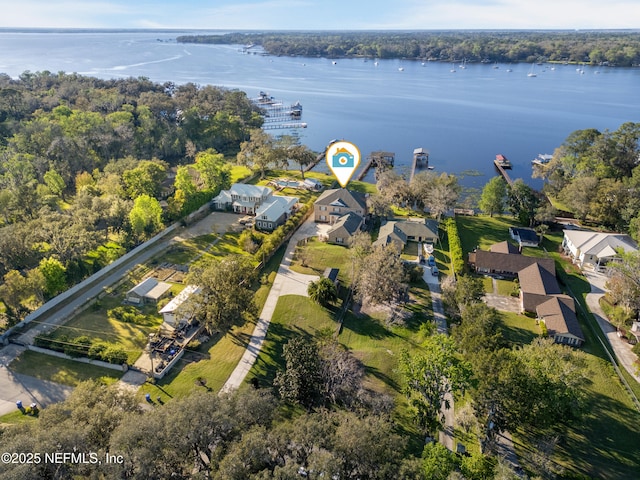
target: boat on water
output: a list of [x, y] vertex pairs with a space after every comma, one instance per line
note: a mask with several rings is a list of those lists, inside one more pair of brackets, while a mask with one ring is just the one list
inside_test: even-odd
[[501, 167], [505, 169], [509, 169], [513, 168], [511, 163], [507, 158], [507, 157], [502, 154], [497, 154], [495, 159], [494, 162], [496, 165]]
[[537, 77], [537, 74], [534, 72], [534, 68], [535, 64], [532, 64], [531, 68], [528, 74], [526, 75], [529, 77]]
[[550, 162], [553, 157], [553, 155], [549, 154], [538, 154], [538, 155], [531, 163], [534, 165], [544, 165]]

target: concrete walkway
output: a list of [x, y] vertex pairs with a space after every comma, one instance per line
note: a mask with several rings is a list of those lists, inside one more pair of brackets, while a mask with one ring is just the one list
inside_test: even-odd
[[590, 271], [583, 271], [584, 276], [590, 284], [592, 292], [586, 295], [586, 301], [589, 308], [593, 314], [600, 328], [607, 338], [614, 351], [618, 361], [636, 381], [640, 382], [640, 376], [638, 372], [638, 367], [636, 363], [637, 357], [632, 350], [632, 346], [622, 339], [617, 334], [617, 329], [608, 320], [599, 303], [600, 298], [604, 296], [607, 277], [603, 274]]
[[307, 296], [307, 288], [309, 283], [320, 278], [314, 275], [305, 275], [292, 271], [289, 267], [292, 261], [297, 244], [302, 240], [309, 237], [317, 236], [322, 233], [326, 233], [330, 226], [322, 224], [315, 224], [312, 215], [297, 231], [291, 238], [288, 244], [282, 261], [273, 284], [253, 332], [249, 343], [239, 363], [221, 389], [221, 393], [237, 389], [242, 383], [255, 362], [265, 340], [269, 324], [273, 315], [278, 300], [281, 295], [296, 295]]
[[442, 300], [442, 293], [439, 280], [439, 276], [432, 275], [431, 267], [422, 264], [423, 270], [423, 279], [429, 288], [431, 295], [433, 314], [438, 333], [448, 334], [448, 328]]

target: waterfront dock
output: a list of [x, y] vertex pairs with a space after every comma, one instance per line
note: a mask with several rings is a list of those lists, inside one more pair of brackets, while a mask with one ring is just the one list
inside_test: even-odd
[[376, 177], [379, 171], [385, 170], [393, 167], [395, 162], [395, 152], [376, 151], [371, 153], [367, 158], [367, 162], [356, 178], [357, 181], [361, 181], [372, 167], [375, 168]]
[[414, 149], [413, 154], [413, 159], [409, 183], [411, 183], [418, 167], [428, 168], [429, 164], [429, 152], [421, 147]]
[[[503, 177], [507, 183], [508, 185], [512, 185], [513, 181], [509, 175], [505, 168], [502, 164], [498, 159], [494, 159], [494, 164], [499, 172]], [[510, 168], [512, 167], [507, 167]]]

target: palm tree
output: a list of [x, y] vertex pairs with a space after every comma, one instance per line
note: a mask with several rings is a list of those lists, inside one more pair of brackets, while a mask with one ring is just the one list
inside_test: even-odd
[[337, 299], [337, 290], [335, 284], [330, 279], [323, 277], [316, 281], [311, 282], [308, 287], [308, 294], [311, 299], [322, 306], [326, 306]]

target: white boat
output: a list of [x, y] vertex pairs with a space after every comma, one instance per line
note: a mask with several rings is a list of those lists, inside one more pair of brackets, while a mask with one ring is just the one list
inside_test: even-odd
[[534, 68], [535, 64], [532, 64], [532, 66], [530, 72], [526, 75], [529, 77], [536, 77], [537, 75], [538, 74], [534, 73]]
[[399, 67], [398, 69], [400, 72], [404, 71], [404, 68], [403, 67]]
[[535, 165], [544, 165], [550, 162], [553, 157], [553, 155], [549, 154], [538, 154], [538, 155], [531, 163]]

